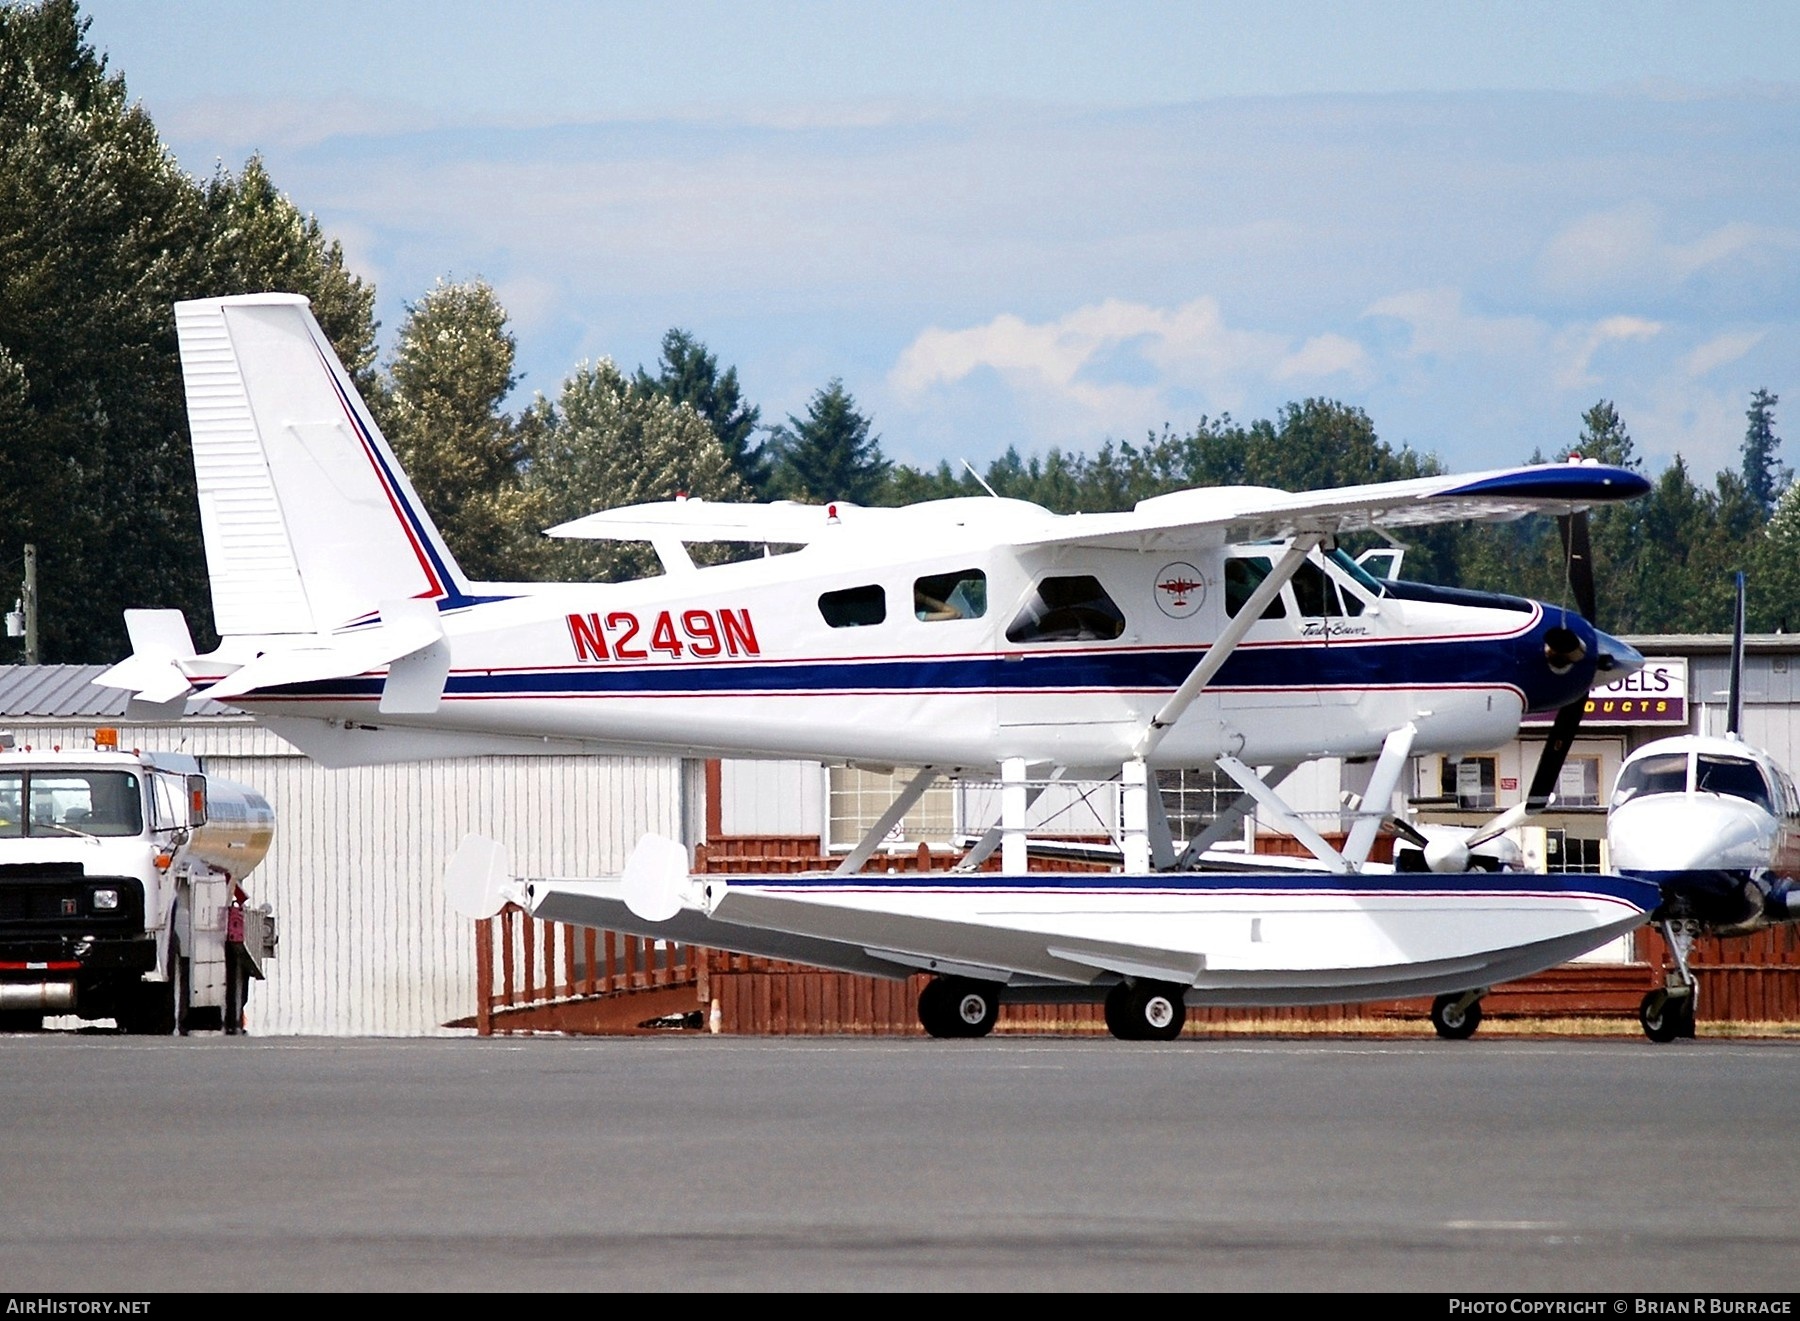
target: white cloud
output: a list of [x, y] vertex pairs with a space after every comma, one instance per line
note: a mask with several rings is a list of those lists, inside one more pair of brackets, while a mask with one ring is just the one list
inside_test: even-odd
[[1637, 200], [1611, 210], [1584, 215], [1566, 225], [1547, 242], [1539, 261], [1539, 274], [1550, 291], [1567, 294], [1585, 294], [1608, 288], [1629, 288], [1640, 295], [1657, 295], [1699, 276], [1732, 266], [1800, 252], [1800, 229], [1733, 221], [1705, 231], [1684, 243], [1665, 236], [1670, 223], [1659, 207]]
[[1698, 346], [1683, 358], [1681, 364], [1684, 373], [1691, 379], [1697, 379], [1718, 368], [1739, 361], [1766, 337], [1764, 331], [1746, 331], [1721, 334]]
[[1416, 357], [1457, 357], [1468, 356], [1503, 359], [1529, 357], [1539, 353], [1550, 332], [1548, 326], [1537, 318], [1525, 316], [1485, 317], [1464, 311], [1462, 291], [1452, 288], [1440, 287], [1405, 291], [1377, 300], [1364, 311], [1366, 317], [1390, 317], [1408, 324], [1411, 339], [1406, 354]]
[[1557, 335], [1553, 348], [1556, 357], [1554, 383], [1563, 390], [1573, 390], [1600, 384], [1600, 379], [1591, 370], [1592, 361], [1600, 350], [1614, 344], [1632, 341], [1647, 341], [1657, 336], [1663, 329], [1659, 323], [1635, 316], [1617, 315], [1592, 323], [1572, 325]]
[[1198, 393], [1214, 411], [1229, 411], [1251, 392], [1269, 382], [1353, 377], [1367, 367], [1362, 346], [1340, 334], [1320, 334], [1297, 344], [1293, 335], [1228, 326], [1215, 298], [1199, 298], [1169, 309], [1115, 298], [1081, 307], [1051, 321], [1031, 322], [1010, 312], [978, 326], [957, 330], [927, 328], [899, 356], [887, 382], [897, 395], [915, 403], [932, 391], [955, 385], [983, 368], [997, 373], [1017, 395], [1066, 414], [1069, 434], [1091, 434], [1154, 424], [1176, 412], [1170, 401], [1176, 393]]

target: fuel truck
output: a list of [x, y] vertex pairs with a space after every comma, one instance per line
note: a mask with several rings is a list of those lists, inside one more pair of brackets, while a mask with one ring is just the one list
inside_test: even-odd
[[116, 730], [100, 729], [93, 750], [19, 748], [11, 735], [0, 734], [0, 1031], [40, 1031], [47, 1016], [111, 1021], [124, 1033], [169, 1035], [200, 1031], [243, 1032], [251, 983], [263, 979], [277, 946], [276, 920], [268, 905], [254, 906], [243, 885], [273, 844], [274, 815], [267, 799], [250, 787], [207, 775], [191, 755], [119, 750]]

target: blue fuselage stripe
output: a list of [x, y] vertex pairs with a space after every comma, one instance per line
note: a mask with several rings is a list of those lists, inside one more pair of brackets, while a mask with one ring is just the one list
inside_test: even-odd
[[[562, 696], [693, 696], [744, 693], [798, 694], [846, 692], [1046, 692], [1096, 690], [1161, 691], [1176, 688], [1205, 653], [1199, 649], [1040, 652], [1013, 659], [996, 656], [910, 657], [902, 659], [696, 662], [637, 665], [615, 662], [547, 669], [462, 670], [449, 675], [445, 699], [520, 698]], [[1466, 641], [1408, 641], [1403, 643], [1288, 645], [1241, 648], [1227, 661], [1211, 685], [1213, 690], [1262, 691], [1275, 694], [1346, 690], [1443, 688], [1510, 688], [1523, 693], [1532, 709], [1549, 709], [1586, 690], [1577, 674], [1555, 687], [1542, 665], [1521, 664], [1522, 640], [1485, 638]], [[291, 685], [264, 691], [270, 696], [359, 698], [379, 695], [384, 679], [373, 676]]]

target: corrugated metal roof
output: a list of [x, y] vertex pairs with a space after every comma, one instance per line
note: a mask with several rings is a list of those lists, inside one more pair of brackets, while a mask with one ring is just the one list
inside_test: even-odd
[[[15, 719], [126, 719], [130, 695], [124, 690], [101, 687], [92, 682], [109, 667], [98, 665], [0, 666], [0, 720]], [[211, 701], [189, 701], [187, 715], [240, 715], [235, 709]]]

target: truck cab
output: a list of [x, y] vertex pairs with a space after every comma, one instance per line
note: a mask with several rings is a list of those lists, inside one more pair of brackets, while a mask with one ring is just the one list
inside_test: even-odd
[[165, 1034], [206, 1027], [233, 1033], [241, 1030], [250, 982], [261, 978], [276, 945], [275, 921], [267, 907], [253, 908], [240, 882], [265, 857], [273, 836], [273, 812], [257, 791], [206, 776], [191, 756], [117, 749], [116, 731], [101, 730], [91, 751], [23, 748], [0, 734], [0, 1030], [33, 1030], [54, 1014], [113, 1020], [123, 1032]]

